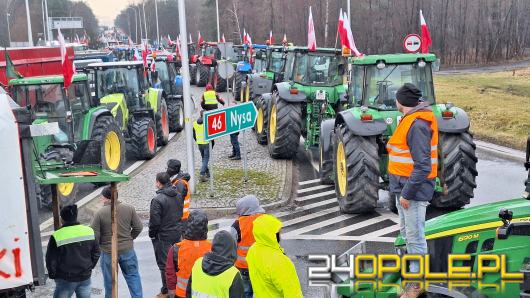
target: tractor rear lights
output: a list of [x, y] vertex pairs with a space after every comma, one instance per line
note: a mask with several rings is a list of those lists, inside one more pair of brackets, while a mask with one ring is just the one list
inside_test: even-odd
[[299, 93], [299, 90], [296, 88], [291, 88], [289, 92], [294, 95]]
[[373, 121], [373, 116], [370, 114], [362, 114], [360, 118], [362, 122], [369, 122]]
[[450, 119], [454, 118], [454, 113], [450, 110], [444, 110], [446, 111], [442, 111], [441, 114], [443, 119]]

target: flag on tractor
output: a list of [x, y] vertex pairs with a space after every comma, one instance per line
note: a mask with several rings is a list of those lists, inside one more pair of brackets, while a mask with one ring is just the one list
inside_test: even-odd
[[87, 34], [87, 33], [85, 29], [83, 38], [82, 42], [83, 44], [88, 45], [89, 41], [90, 43], [90, 38]]
[[174, 45], [174, 43], [171, 39], [169, 34], [168, 34], [166, 39], [167, 39], [169, 47], [170, 46]]
[[128, 38], [128, 42], [130, 47], [133, 47], [134, 44], [131, 38], [129, 36]]
[[181, 45], [180, 33], [177, 38], [176, 45], [176, 53], [180, 58], [180, 60], [182, 60]]
[[154, 58], [151, 62], [150, 68], [151, 72], [155, 72], [156, 70], [156, 64]]
[[80, 39], [78, 35], [79, 34], [74, 35], [77, 36], [75, 38], [75, 42], [79, 44], [80, 43], [81, 43]]
[[421, 52], [424, 53], [429, 53], [429, 47], [431, 46], [432, 42], [429, 30], [423, 15], [422, 10], [420, 10], [420, 15], [421, 35]]
[[269, 45], [273, 45], [274, 43], [274, 39], [273, 34], [271, 29], [269, 36], [268, 43]]
[[198, 43], [199, 47], [203, 42], [204, 44], [204, 41], [201, 35], [200, 31], [198, 31]]
[[189, 43], [193, 43], [192, 36], [190, 32], [189, 37]]
[[137, 48], [135, 48], [134, 51], [133, 61], [140, 61], [142, 58]]
[[348, 18], [346, 13], [341, 11], [341, 15], [339, 19], [339, 28], [338, 28], [342, 46], [350, 50], [356, 57], [360, 57], [364, 55], [363, 54], [359, 52], [357, 48], [356, 47], [350, 25], [350, 22]]
[[311, 6], [309, 8], [308, 28], [308, 44], [307, 46], [309, 51], [316, 51], [316, 47], [317, 47], [313, 20]]
[[287, 42], [287, 39], [285, 32], [282, 40], [282, 44], [285, 44], [283, 45], [287, 44], [288, 40]]
[[67, 91], [73, 80], [73, 77], [76, 72], [72, 61], [70, 61], [66, 48], [66, 44], [64, 38], [59, 28], [58, 31], [58, 39], [60, 46], [61, 56], [62, 70], [64, 81], [64, 87]]
[[243, 37], [243, 44], [247, 44], [247, 34], [245, 29], [244, 28]]
[[13, 62], [12, 61], [10, 56], [6, 48], [4, 48], [5, 57], [6, 65], [6, 78], [14, 78], [16, 79], [24, 77], [17, 71], [16, 70]]
[[142, 58], [144, 69], [144, 76], [147, 76], [147, 72], [148, 64], [147, 62], [148, 48], [147, 40], [145, 40], [143, 41]]

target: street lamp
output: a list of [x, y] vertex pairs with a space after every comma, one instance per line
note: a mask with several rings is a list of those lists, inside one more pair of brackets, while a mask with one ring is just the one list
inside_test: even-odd
[[[135, 41], [138, 45], [138, 24], [137, 13], [136, 9], [132, 6], [128, 7], [131, 8], [133, 10], [135, 17]], [[140, 27], [141, 29], [141, 26]]]
[[10, 14], [6, 12], [7, 23], [8, 37], [9, 43], [9, 47], [11, 44], [11, 40], [10, 29], [10, 25], [9, 20]]
[[28, 0], [25, 0], [26, 10], [27, 23], [28, 39], [29, 46], [31, 46], [32, 47], [34, 45], [33, 42], [32, 32], [30, 14]]
[[157, 43], [160, 48], [160, 39], [159, 30], [158, 13], [157, 4], [157, 0], [155, 0], [155, 8], [156, 22], [156, 26], [157, 42]]
[[147, 23], [145, 13], [145, 1], [142, 2], [143, 13], [144, 21], [144, 25], [145, 39], [149, 38], [148, 37], [147, 28]]

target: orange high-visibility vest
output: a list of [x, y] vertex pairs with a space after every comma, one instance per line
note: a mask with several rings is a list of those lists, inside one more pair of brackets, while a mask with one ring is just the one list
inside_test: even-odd
[[177, 186], [179, 183], [183, 183], [187, 190], [187, 194], [184, 198], [183, 205], [183, 214], [181, 218], [181, 220], [186, 220], [189, 216], [191, 196], [191, 191], [189, 187], [189, 185], [187, 181], [183, 179], [176, 179], [172, 182], [173, 186]]
[[427, 178], [430, 179], [437, 177], [438, 167], [438, 129], [436, 117], [432, 111], [418, 111], [403, 117], [392, 137], [391, 137], [386, 146], [389, 156], [388, 172], [395, 175], [406, 177], [410, 177], [413, 171], [414, 163], [407, 141], [407, 134], [414, 120], [418, 119], [422, 119], [430, 123], [430, 127], [432, 131], [431, 144], [431, 171]]
[[208, 240], [200, 240], [196, 241], [184, 239], [180, 242], [176, 244], [179, 246], [178, 255], [178, 268], [176, 268], [177, 283], [176, 284], [175, 294], [179, 297], [186, 297], [186, 290], [189, 278], [191, 274], [193, 266], [196, 260], [204, 255], [211, 250], [211, 242]]
[[241, 240], [238, 244], [237, 249], [237, 258], [235, 264], [236, 268], [241, 269], [247, 269], [248, 265], [246, 259], [249, 247], [255, 243], [255, 239], [252, 231], [253, 229], [253, 221], [263, 214], [259, 213], [251, 215], [247, 216], [240, 216], [238, 220], [239, 220], [239, 224], [241, 236]]

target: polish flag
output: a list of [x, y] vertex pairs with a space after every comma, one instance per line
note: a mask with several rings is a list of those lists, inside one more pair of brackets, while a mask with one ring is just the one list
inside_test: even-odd
[[429, 47], [431, 46], [432, 42], [429, 30], [427, 25], [423, 16], [422, 10], [420, 10], [420, 15], [421, 35], [421, 52], [424, 53], [429, 53]]
[[223, 32], [220, 42], [223, 43], [225, 43], [226, 42], [225, 37]]
[[244, 28], [243, 37], [243, 44], [247, 44], [248, 43], [247, 38], [247, 34], [245, 29]]
[[67, 91], [73, 81], [73, 77], [76, 72], [72, 62], [70, 61], [66, 48], [66, 44], [64, 38], [59, 28], [58, 31], [58, 40], [60, 45], [61, 57], [62, 70], [64, 81], [64, 87]]
[[308, 28], [308, 44], [307, 46], [309, 51], [316, 51], [316, 47], [317, 47], [313, 20], [311, 6], [309, 8]]
[[168, 33], [167, 38], [169, 46], [172, 46], [174, 43], [171, 39], [170, 35]]
[[250, 46], [252, 46], [252, 40], [250, 34], [247, 33], [246, 36], [246, 43]]
[[270, 45], [273, 45], [274, 43], [274, 39], [273, 34], [271, 29], [269, 36], [269, 40], [268, 41]]
[[201, 35], [200, 30], [198, 33], [198, 45], [202, 45], [200, 44], [204, 43], [204, 41]]
[[190, 32], [189, 37], [189, 43], [193, 43], [192, 36]]
[[134, 51], [133, 61], [140, 61], [142, 58], [137, 48], [135, 48]]
[[351, 50], [356, 57], [360, 57], [364, 55], [363, 54], [359, 52], [357, 48], [356, 47], [350, 25], [350, 22], [345, 12], [341, 13], [343, 14], [339, 20], [339, 33], [341, 40], [341, 45]]
[[282, 40], [282, 44], [286, 44], [288, 42], [286, 36], [285, 32]]
[[80, 42], [80, 40], [78, 34], [76, 34], [75, 42], [79, 44]]
[[150, 67], [151, 72], [155, 72], [156, 70], [156, 64], [154, 60], [152, 60]]
[[182, 59], [181, 47], [180, 34], [177, 38], [176, 45], [176, 51], [177, 55], [179, 55], [181, 61]]
[[148, 48], [147, 41], [144, 41], [143, 45], [142, 54], [142, 59], [144, 67], [145, 68], [149, 67], [148, 66], [147, 59], [148, 52]]

